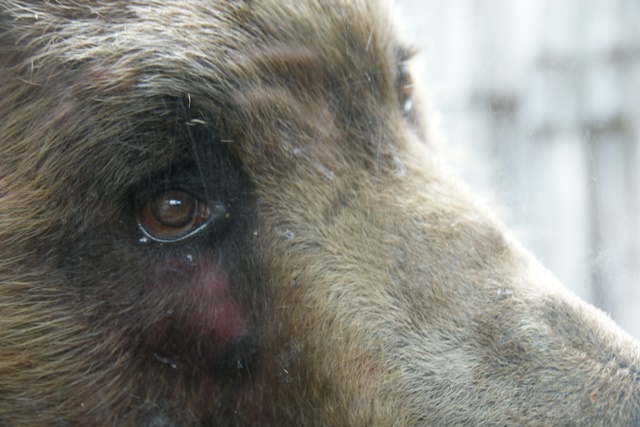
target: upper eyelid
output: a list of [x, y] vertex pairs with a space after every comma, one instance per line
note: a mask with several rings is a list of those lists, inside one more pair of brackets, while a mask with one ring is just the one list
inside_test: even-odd
[[190, 194], [201, 200], [206, 201], [206, 192], [204, 184], [200, 178], [196, 179], [186, 168], [181, 168], [171, 172], [160, 173], [152, 176], [140, 184], [134, 192], [135, 196], [135, 200], [138, 204], [143, 203], [148, 199], [157, 195], [168, 191], [177, 190], [185, 191]]
[[400, 44], [396, 49], [396, 54], [397, 62], [401, 64], [401, 63], [405, 63], [411, 61], [415, 56], [419, 54], [419, 49], [410, 46], [405, 44]]

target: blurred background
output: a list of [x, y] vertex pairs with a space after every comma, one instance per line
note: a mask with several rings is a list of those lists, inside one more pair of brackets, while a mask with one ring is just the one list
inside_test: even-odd
[[397, 0], [407, 40], [420, 50], [418, 72], [434, 110], [438, 113], [435, 123], [458, 169], [475, 191], [482, 193], [503, 209], [503, 218], [531, 251], [575, 293], [606, 311], [628, 331], [640, 339], [640, 0]]

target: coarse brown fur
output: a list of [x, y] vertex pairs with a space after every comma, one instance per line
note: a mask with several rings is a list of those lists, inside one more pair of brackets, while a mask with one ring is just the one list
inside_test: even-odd
[[[445, 168], [429, 141], [404, 63], [410, 56], [394, 36], [390, 5], [376, 0], [222, 0], [48, 1], [0, 0], [0, 426], [367, 426], [640, 425], [640, 346], [602, 313], [573, 297], [517, 243]], [[146, 233], [145, 203], [175, 188], [186, 191], [220, 214], [183, 240], [163, 241]]]

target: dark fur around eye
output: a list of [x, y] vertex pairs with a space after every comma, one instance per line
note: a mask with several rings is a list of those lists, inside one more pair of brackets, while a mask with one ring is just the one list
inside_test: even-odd
[[206, 126], [198, 127], [185, 126], [178, 135], [191, 149], [188, 155], [155, 174], [150, 174], [131, 190], [132, 212], [128, 215], [138, 231], [138, 239], [142, 242], [176, 243], [195, 239], [202, 235], [213, 236], [214, 242], [241, 213], [244, 201], [248, 198], [247, 185], [238, 162], [234, 161], [220, 141], [218, 130]]

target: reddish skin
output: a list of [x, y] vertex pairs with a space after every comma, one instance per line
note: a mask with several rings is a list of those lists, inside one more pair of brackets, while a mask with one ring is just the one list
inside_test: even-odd
[[[184, 257], [168, 259], [166, 264], [158, 269], [154, 277], [149, 280], [148, 292], [152, 300], [158, 300], [169, 299], [167, 314], [168, 318], [177, 310], [185, 312], [185, 317], [182, 322], [184, 333], [212, 343], [214, 347], [222, 349], [239, 340], [246, 331], [246, 316], [237, 299], [233, 294], [230, 281], [225, 273], [218, 268], [210, 257], [199, 254], [190, 258]], [[192, 309], [184, 310], [185, 306]]]

